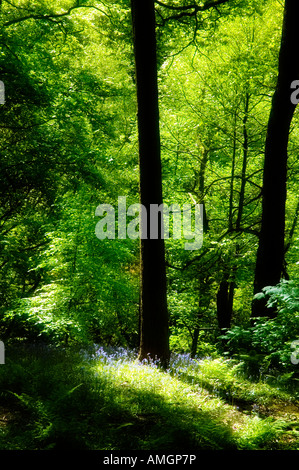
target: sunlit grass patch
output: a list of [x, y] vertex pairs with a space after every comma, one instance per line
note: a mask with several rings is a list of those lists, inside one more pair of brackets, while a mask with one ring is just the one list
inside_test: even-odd
[[205, 359], [198, 362], [195, 367], [191, 367], [184, 371], [180, 371], [180, 377], [188, 382], [198, 383], [213, 393], [220, 396], [233, 405], [235, 400], [242, 400], [245, 402], [257, 402], [261, 404], [265, 404], [275, 398], [287, 400], [292, 398], [288, 393], [261, 381], [258, 382], [250, 381], [243, 372], [243, 363], [220, 357], [215, 359]]
[[[118, 389], [116, 401], [126, 407], [130, 407], [136, 417], [148, 413], [156, 413], [161, 417], [172, 420], [174, 415], [184, 417], [184, 421], [189, 434], [193, 434], [194, 444], [208, 448], [225, 448], [225, 445], [251, 449], [270, 447], [281, 431], [282, 427], [274, 420], [261, 418], [255, 415], [247, 415], [241, 412], [234, 406], [225, 402], [221, 397], [214, 394], [213, 390], [207, 391], [204, 385], [210, 380], [214, 389], [220, 384], [231, 391], [236, 381], [238, 367], [232, 367], [227, 362], [219, 360], [206, 360], [201, 362], [178, 358], [176, 370], [173, 363], [171, 371], [162, 371], [154, 364], [141, 364], [136, 361], [132, 362], [98, 363], [96, 367], [98, 373], [107, 373], [109, 368], [110, 380], [114, 389]], [[188, 376], [189, 384], [185, 381]]]
[[133, 421], [129, 432], [134, 432], [134, 425], [138, 427], [141, 420], [144, 424], [148, 423], [150, 432], [140, 445], [145, 449], [177, 446], [191, 448], [202, 448], [213, 449], [232, 448], [236, 446], [230, 428], [222, 424], [217, 411], [223, 404], [219, 398], [209, 396], [208, 392], [198, 386], [189, 386], [176, 377], [171, 376], [168, 372], [162, 371], [154, 364], [140, 364], [136, 360], [132, 362], [121, 362], [117, 361], [108, 363], [99, 361], [95, 368], [95, 373], [105, 377], [111, 383], [111, 393], [116, 404], [131, 413]]
[[285, 427], [285, 423], [270, 418], [262, 419], [257, 416], [246, 419], [241, 427], [236, 426], [236, 435], [238, 443], [238, 447], [241, 449], [251, 450], [262, 449], [275, 449], [279, 439]]
[[[262, 417], [253, 411], [249, 412], [239, 409], [236, 403], [239, 392], [243, 397], [242, 376], [228, 361], [220, 359], [193, 360], [187, 355], [173, 356], [168, 371], [160, 369], [156, 363], [139, 363], [134, 351], [112, 348], [108, 349], [98, 348], [95, 354], [65, 350], [27, 348], [11, 354], [4, 369], [0, 370], [1, 401], [15, 418], [0, 432], [0, 449], [43, 449], [72, 448], [107, 450], [149, 450], [158, 451], [175, 450], [179, 451], [235, 449], [275, 449], [284, 427], [283, 421]], [[292, 422], [288, 432], [288, 442], [296, 446], [296, 423]], [[253, 390], [255, 397], [259, 396], [253, 388], [258, 385], [245, 382], [247, 398]], [[218, 390], [229, 390], [234, 397], [233, 402], [224, 395]]]

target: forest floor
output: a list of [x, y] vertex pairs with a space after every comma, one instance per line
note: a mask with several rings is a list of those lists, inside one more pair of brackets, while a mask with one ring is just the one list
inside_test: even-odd
[[173, 358], [168, 371], [163, 371], [155, 364], [139, 364], [131, 351], [121, 350], [111, 352], [101, 348], [93, 355], [66, 350], [27, 347], [13, 349], [8, 352], [6, 364], [0, 367], [0, 449], [16, 450], [71, 449], [126, 450], [176, 451], [209, 450], [299, 450], [299, 398], [294, 385], [269, 378], [255, 380], [244, 373], [242, 364], [220, 357], [192, 361], [188, 355], [178, 355]]

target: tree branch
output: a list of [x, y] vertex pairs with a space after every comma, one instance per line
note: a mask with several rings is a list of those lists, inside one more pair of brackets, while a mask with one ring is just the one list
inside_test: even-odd
[[78, 7], [78, 2], [75, 3], [77, 4], [69, 8], [66, 12], [59, 14], [50, 14], [46, 15], [38, 14], [32, 14], [18, 18], [11, 20], [3, 24], [4, 27], [8, 27], [15, 24], [32, 19], [39, 20], [41, 19], [46, 20], [50, 20], [50, 21], [55, 18], [60, 18], [66, 16], [70, 14], [72, 10]]
[[[164, 3], [159, 0], [155, 0], [155, 3], [165, 8], [173, 10], [180, 11], [194, 10], [194, 14], [195, 13], [199, 11], [205, 11], [211, 8], [216, 7], [222, 4], [226, 3], [231, 0], [216, 0], [212, 2], [208, 2], [201, 6], [196, 4], [196, 3], [188, 5], [183, 6], [179, 6], [169, 5]], [[190, 16], [190, 14], [187, 15]]]
[[296, 208], [294, 217], [293, 221], [288, 238], [289, 238], [289, 240], [286, 245], [285, 248], [285, 254], [289, 250], [294, 234], [298, 220], [299, 216], [299, 203], [298, 201]]
[[196, 3], [183, 6], [168, 5], [164, 3], [159, 0], [155, 0], [156, 4], [164, 8], [170, 10], [178, 12], [172, 15], [165, 18], [159, 13], [160, 18], [162, 18], [162, 26], [168, 21], [174, 20], [178, 20], [182, 19], [186, 17], [193, 17], [197, 20], [197, 13], [205, 11], [209, 9], [214, 8], [219, 12], [218, 8], [216, 7], [222, 4], [227, 3], [231, 0], [216, 0], [212, 2], [210, 0], [203, 5], [197, 5]]
[[197, 6], [196, 4], [192, 4], [187, 6], [178, 6], [168, 5], [158, 0], [155, 0], [155, 4], [156, 3], [159, 5], [168, 9], [180, 11], [185, 10], [195, 9]]
[[55, 19], [62, 18], [69, 15], [74, 9], [81, 8], [92, 8], [108, 16], [106, 12], [105, 12], [99, 8], [92, 5], [80, 5], [80, 4], [79, 0], [77, 0], [75, 4], [72, 6], [66, 11], [62, 13], [44, 14], [46, 15], [40, 14], [32, 14], [11, 20], [3, 24], [3, 27], [8, 27], [15, 24], [32, 19], [36, 20], [40, 20], [55, 21]]

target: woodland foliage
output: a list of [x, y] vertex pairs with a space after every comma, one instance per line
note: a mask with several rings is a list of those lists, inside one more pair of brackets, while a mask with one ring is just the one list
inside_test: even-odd
[[[98, 240], [95, 236], [95, 209], [101, 203], [117, 204], [118, 195], [126, 196], [129, 203], [138, 202], [138, 150], [134, 63], [129, 1], [86, 2], [45, 2], [3, 1], [1, 5], [1, 35], [0, 78], [5, 83], [6, 101], [1, 107], [0, 128], [1, 247], [0, 258], [1, 338], [8, 343], [43, 340], [55, 344], [101, 344], [137, 347], [139, 331], [139, 240]], [[156, 2], [158, 71], [163, 195], [165, 204], [204, 203], [205, 214], [203, 247], [194, 253], [183, 250], [183, 240], [166, 240], [167, 283], [171, 350], [203, 355], [223, 344], [224, 334], [227, 348], [259, 351], [282, 365], [286, 365], [289, 345], [298, 335], [297, 281], [298, 277], [297, 181], [298, 115], [294, 116], [289, 141], [289, 159], [287, 187], [285, 277], [291, 281], [269, 289], [270, 299], [279, 305], [279, 316], [270, 322], [259, 320], [250, 325], [255, 263], [261, 219], [261, 199], [265, 138], [273, 91], [276, 83], [283, 8], [279, 1], [233, 2], [186, 17], [174, 18], [162, 2]], [[228, 331], [219, 324], [219, 292], [225, 291], [232, 299]]]

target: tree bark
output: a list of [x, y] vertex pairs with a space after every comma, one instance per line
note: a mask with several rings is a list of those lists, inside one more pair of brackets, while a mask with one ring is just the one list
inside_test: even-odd
[[232, 281], [223, 280], [221, 281], [217, 295], [217, 311], [218, 325], [221, 332], [222, 332], [226, 329], [231, 327], [231, 322], [233, 310], [233, 299], [234, 295], [235, 283]]
[[198, 342], [200, 330], [201, 329], [197, 326], [196, 326], [193, 333], [191, 349], [191, 358], [195, 358], [197, 352]]
[[238, 212], [236, 224], [236, 230], [241, 230], [241, 224], [244, 207], [245, 194], [246, 178], [246, 173], [248, 157], [248, 137], [247, 124], [248, 118], [249, 102], [250, 96], [247, 91], [245, 98], [245, 107], [243, 121], [243, 160], [242, 164], [241, 183], [240, 193], [239, 197]]
[[[138, 118], [139, 152], [140, 184], [140, 202], [146, 209], [146, 221], [141, 219], [142, 232], [141, 249], [140, 324], [140, 341], [139, 360], [149, 358], [153, 360], [158, 360], [163, 366], [167, 365], [169, 358], [169, 332], [167, 304], [165, 254], [164, 240], [162, 236], [163, 224], [160, 219], [158, 239], [150, 239], [150, 204], [162, 204], [162, 183], [160, 145], [159, 116], [157, 73], [156, 41], [154, 0], [131, 0], [136, 77]], [[147, 238], [145, 238], [145, 226], [147, 226]]]
[[234, 124], [233, 139], [232, 160], [231, 180], [230, 187], [229, 208], [228, 225], [228, 229], [232, 231], [233, 227], [233, 221], [234, 199], [234, 189], [235, 167], [236, 160], [237, 138], [236, 133], [237, 129], [236, 122], [237, 117], [237, 113], [235, 110], [234, 119]]
[[209, 230], [209, 223], [207, 215], [206, 206], [204, 199], [205, 180], [205, 176], [208, 159], [209, 154], [210, 150], [209, 148], [204, 146], [203, 151], [203, 155], [200, 163], [199, 178], [199, 203], [204, 205], [203, 206], [203, 229], [204, 233], [208, 232]]
[[[297, 52], [297, 46], [299, 38], [298, 18], [299, 14], [299, 2], [295, 0], [285, 0], [284, 15], [279, 61], [279, 66], [277, 84], [273, 97], [266, 138], [263, 183], [262, 219], [256, 263], [254, 287], [254, 292], [259, 293], [265, 286], [274, 286], [280, 282], [283, 270], [284, 258], [285, 208], [286, 198], [287, 164], [287, 153], [290, 125], [296, 107], [290, 100], [291, 91], [290, 87], [292, 82], [299, 78], [299, 62]], [[266, 299], [262, 300], [254, 300], [252, 306], [252, 316], [267, 316], [274, 317], [277, 313], [266, 308]]]

